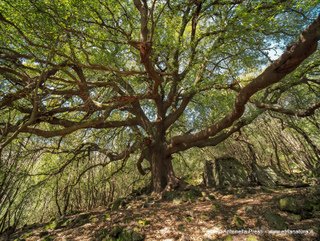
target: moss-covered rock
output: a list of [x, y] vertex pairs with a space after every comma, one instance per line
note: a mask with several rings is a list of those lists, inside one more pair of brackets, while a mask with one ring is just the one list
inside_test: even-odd
[[215, 202], [211, 205], [210, 212], [210, 217], [214, 217], [221, 211], [222, 207], [222, 206], [219, 202]]
[[72, 219], [69, 219], [65, 221], [62, 225], [64, 227], [72, 227], [72, 228], [84, 225], [85, 224], [90, 222], [90, 215], [89, 213], [86, 213], [82, 214]]
[[89, 220], [91, 223], [95, 223], [99, 222], [99, 218], [96, 216], [91, 216], [89, 219]]
[[105, 235], [103, 239], [103, 240], [107, 241], [142, 241], [145, 239], [145, 235], [138, 232], [130, 229], [125, 229], [124, 227], [118, 226], [114, 226], [111, 231], [108, 234], [105, 229], [104, 232], [100, 234], [100, 238], [101, 237], [103, 233]]
[[213, 186], [220, 188], [235, 187], [248, 186], [250, 182], [248, 178], [249, 174], [247, 173], [249, 173], [247, 169], [241, 162], [236, 159], [232, 157], [222, 157], [215, 160], [214, 161], [212, 166], [213, 170]]
[[123, 198], [119, 198], [115, 200], [111, 205], [111, 210], [114, 211], [115, 211], [121, 208], [125, 207], [126, 203], [125, 199]]
[[243, 227], [245, 223], [245, 221], [238, 216], [236, 214], [233, 218], [232, 223], [234, 225], [238, 228], [243, 228]]
[[100, 229], [97, 233], [96, 231], [95, 238], [94, 240], [97, 241], [107, 241], [112, 240], [112, 239], [109, 234], [109, 230], [105, 228], [104, 229]]
[[64, 219], [60, 221], [59, 221], [57, 225], [57, 228], [62, 228], [70, 226], [73, 222], [73, 220], [71, 219]]
[[184, 225], [183, 224], [179, 224], [177, 228], [179, 230], [177, 231], [184, 232], [185, 232], [186, 229]]
[[45, 230], [54, 230], [67, 227], [73, 228], [76, 227], [81, 226], [89, 222], [90, 222], [90, 214], [86, 213], [85, 214], [81, 214], [75, 217], [71, 218], [62, 217], [62, 218], [55, 220], [52, 221], [45, 226]]
[[256, 166], [256, 169], [255, 174], [259, 183], [263, 186], [268, 187], [275, 187], [279, 181], [279, 177], [280, 178], [277, 172], [272, 167], [268, 166], [266, 167]]
[[198, 198], [202, 197], [202, 195], [201, 191], [196, 188], [192, 188], [188, 190], [178, 191], [180, 190], [167, 191], [162, 194], [162, 198], [165, 200], [170, 201], [174, 201], [174, 203], [179, 204], [183, 202], [191, 201], [192, 202], [196, 201]]
[[301, 215], [302, 219], [307, 219], [313, 217], [315, 213], [320, 210], [320, 201], [316, 198], [318, 197], [312, 197], [307, 197], [300, 198], [286, 197], [279, 200], [279, 206], [280, 210], [291, 213]]
[[270, 228], [279, 230], [283, 230], [288, 228], [288, 226], [285, 219], [283, 217], [276, 213], [270, 212], [268, 212], [264, 214], [264, 218], [265, 218]]
[[162, 193], [162, 199], [168, 201], [173, 201], [175, 199], [181, 198], [179, 197], [181, 196], [179, 191], [175, 190], [172, 191], [166, 191]]
[[299, 214], [301, 211], [301, 204], [298, 204], [297, 200], [291, 197], [284, 197], [286, 198], [281, 198], [279, 201], [279, 206], [280, 210], [294, 213]]
[[185, 201], [192, 201], [192, 202], [199, 198], [200, 197], [202, 197], [202, 192], [199, 190], [195, 188], [192, 188], [192, 189], [182, 192], [182, 199]]
[[245, 209], [246, 212], [249, 213], [253, 212], [254, 209], [253, 206], [246, 206]]
[[291, 214], [287, 217], [294, 222], [298, 222], [301, 221], [302, 218], [301, 215], [295, 214]]
[[128, 233], [130, 233], [131, 239], [133, 241], [143, 241], [145, 239], [145, 235], [132, 230]]
[[183, 200], [180, 198], [176, 198], [172, 200], [172, 203], [176, 205], [180, 205], [179, 204], [183, 203]]
[[211, 194], [210, 194], [207, 196], [210, 201], [216, 200], [215, 196]]

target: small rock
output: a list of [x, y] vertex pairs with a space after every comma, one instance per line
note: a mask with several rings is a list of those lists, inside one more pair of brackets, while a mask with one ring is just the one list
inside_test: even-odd
[[182, 200], [177, 198], [175, 198], [172, 202], [173, 204], [178, 205], [182, 203]]
[[113, 237], [117, 238], [123, 230], [124, 229], [120, 226], [115, 226], [115, 228], [114, 226], [110, 232], [110, 236]]
[[216, 199], [214, 195], [210, 194], [208, 196], [209, 200], [213, 201], [214, 200]]
[[295, 214], [290, 214], [289, 217], [293, 222], [297, 222], [301, 221], [302, 218], [301, 215]]
[[123, 198], [119, 198], [113, 202], [111, 206], [111, 210], [114, 211], [115, 211], [121, 208], [122, 207], [126, 206], [124, 205], [126, 204], [124, 199]]
[[279, 206], [280, 210], [294, 213], [298, 214], [302, 211], [301, 210], [297, 204], [296, 200], [291, 197], [286, 197], [279, 200]]
[[242, 228], [245, 223], [245, 221], [238, 216], [236, 214], [233, 219], [233, 223], [236, 227], [241, 228]]
[[246, 206], [245, 209], [246, 212], [250, 212], [253, 211], [253, 207], [251, 206]]
[[143, 241], [145, 239], [145, 235], [142, 234], [134, 231], [131, 231], [131, 240], [134, 241]]
[[179, 230], [177, 231], [184, 232], [185, 230], [185, 228], [183, 224], [179, 224], [177, 228]]
[[270, 212], [269, 212], [264, 215], [264, 216], [270, 227], [270, 228], [279, 230], [283, 230], [288, 228], [287, 224], [286, 223], [284, 218], [278, 214]]
[[99, 218], [94, 216], [90, 217], [90, 222], [91, 222], [95, 223], [99, 221]]
[[159, 231], [162, 235], [169, 234], [171, 231], [172, 230], [168, 227], [166, 227], [159, 230]]

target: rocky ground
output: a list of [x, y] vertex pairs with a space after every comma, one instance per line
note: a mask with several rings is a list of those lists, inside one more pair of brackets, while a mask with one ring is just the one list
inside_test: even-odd
[[72, 215], [44, 224], [36, 224], [24, 227], [8, 237], [3, 235], [2, 240], [25, 240], [29, 241], [36, 240], [77, 240], [81, 241], [92, 240], [168, 240], [224, 240], [228, 241], [235, 240], [261, 241], [274, 240], [305, 240], [320, 240], [318, 235], [320, 224], [320, 200], [319, 187], [305, 188], [271, 189], [256, 187], [254, 188], [243, 188], [221, 191], [198, 188], [194, 188], [184, 191], [165, 192], [162, 197], [143, 195], [116, 200], [109, 208], [96, 210], [89, 213], [80, 213]]

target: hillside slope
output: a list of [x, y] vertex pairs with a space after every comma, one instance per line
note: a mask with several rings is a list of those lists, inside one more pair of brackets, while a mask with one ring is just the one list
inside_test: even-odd
[[[141, 195], [135, 197], [131, 196], [123, 199], [118, 199], [109, 207], [85, 213], [80, 213], [68, 216], [43, 224], [34, 224], [23, 228], [10, 235], [2, 234], [2, 240], [25, 240], [29, 241], [38, 240], [77, 240], [81, 241], [92, 240], [205, 240], [288, 240], [319, 240], [320, 214], [319, 196], [315, 192], [315, 188], [275, 189], [258, 188], [234, 189], [227, 191], [216, 191], [200, 188], [194, 188], [186, 191], [165, 192], [162, 197]], [[271, 230], [278, 230], [276, 234], [270, 234]], [[293, 230], [300, 230], [298, 234], [292, 234]]]

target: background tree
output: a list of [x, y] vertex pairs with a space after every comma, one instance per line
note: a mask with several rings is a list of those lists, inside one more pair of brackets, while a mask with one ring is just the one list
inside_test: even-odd
[[[67, 138], [72, 132], [77, 139], [81, 136], [89, 158], [91, 152], [104, 153], [106, 160], [102, 165], [119, 161], [135, 160], [140, 173], [145, 174], [150, 168], [152, 179], [152, 189], [158, 193], [166, 187], [175, 187], [180, 183], [173, 170], [172, 159], [176, 154], [194, 147], [214, 146], [225, 140], [266, 110], [304, 117], [313, 115], [319, 107], [317, 92], [308, 94], [309, 98], [302, 103], [299, 110], [291, 109], [291, 98], [296, 98], [286, 91], [296, 85], [307, 84], [313, 89], [319, 86], [318, 76], [309, 76], [310, 72], [316, 73], [320, 62], [314, 61], [295, 72], [296, 68], [313, 53], [318, 59], [317, 42], [320, 37], [320, 18], [315, 16], [319, 7], [312, 1], [187, 1], [136, 0], [132, 1], [32, 1], [18, 0], [13, 2], [4, 0], [0, 4], [1, 38], [0, 56], [1, 92], [0, 100], [1, 116], [1, 149], [3, 154], [14, 139], [30, 137], [36, 142], [45, 139], [42, 144], [50, 146], [54, 141], [58, 148], [74, 141]], [[289, 43], [280, 58], [273, 59]], [[63, 189], [68, 193], [68, 185]]]

